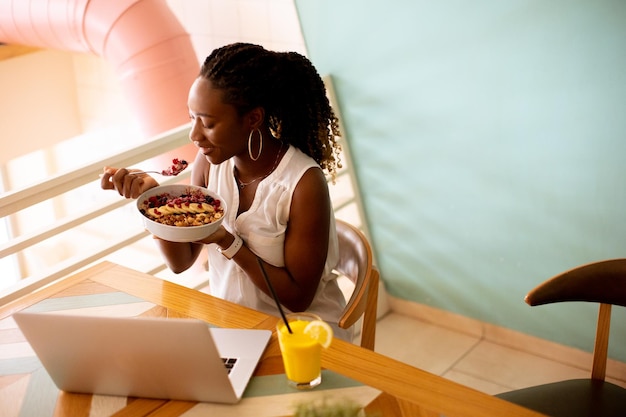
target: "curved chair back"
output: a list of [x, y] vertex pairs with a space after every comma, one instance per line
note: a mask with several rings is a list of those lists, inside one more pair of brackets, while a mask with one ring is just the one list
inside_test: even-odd
[[537, 286], [526, 295], [525, 301], [531, 306], [568, 301], [584, 301], [626, 306], [626, 259], [613, 259], [582, 265], [559, 274]]
[[338, 323], [339, 327], [346, 329], [352, 326], [362, 317], [361, 338], [361, 346], [374, 351], [375, 340], [376, 314], [378, 293], [379, 273], [377, 269], [373, 264], [373, 253], [369, 242], [363, 232], [354, 226], [342, 220], [336, 219], [339, 248], [339, 262], [335, 269], [340, 274], [350, 279], [355, 286], [354, 290]]

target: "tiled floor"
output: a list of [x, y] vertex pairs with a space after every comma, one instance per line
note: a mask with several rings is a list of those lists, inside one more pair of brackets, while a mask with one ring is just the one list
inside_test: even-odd
[[[523, 347], [528, 346], [518, 340], [508, 341], [489, 337], [458, 331], [395, 312], [387, 314], [378, 321], [376, 339], [376, 351], [390, 357], [490, 394], [495, 394], [510, 390], [568, 378], [588, 377], [590, 373], [587, 369], [569, 365], [558, 360], [547, 359], [552, 355], [543, 349], [540, 355], [531, 352]], [[611, 381], [626, 387], [626, 364], [617, 363], [613, 368]], [[561, 352], [555, 352], [554, 357], [559, 358]], [[581, 356], [587, 359], [585, 352]], [[510, 346], [521, 346], [516, 349]]]

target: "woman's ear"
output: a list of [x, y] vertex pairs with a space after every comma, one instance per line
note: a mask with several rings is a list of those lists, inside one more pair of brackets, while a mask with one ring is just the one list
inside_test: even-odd
[[246, 119], [249, 124], [251, 129], [256, 129], [261, 128], [264, 122], [265, 114], [263, 107], [255, 107], [246, 114]]

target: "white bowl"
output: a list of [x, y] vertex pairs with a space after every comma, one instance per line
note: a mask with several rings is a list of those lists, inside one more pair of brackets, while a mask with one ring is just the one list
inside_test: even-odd
[[[212, 191], [202, 187], [182, 184], [174, 184], [155, 187], [143, 193], [136, 201], [136, 206], [139, 213], [143, 220], [145, 228], [154, 235], [164, 240], [175, 242], [194, 242], [203, 239], [218, 230], [224, 218], [227, 208], [223, 200], [219, 195]], [[153, 220], [141, 213], [146, 201], [151, 197], [167, 193], [173, 196], [180, 196], [189, 190], [199, 190], [205, 195], [211, 196], [213, 199], [220, 200], [220, 205], [223, 210], [223, 214], [221, 218], [215, 220], [214, 222], [198, 226], [176, 226], [163, 224]]]

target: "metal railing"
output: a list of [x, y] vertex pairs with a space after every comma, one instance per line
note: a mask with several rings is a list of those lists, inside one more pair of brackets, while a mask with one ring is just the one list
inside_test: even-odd
[[[12, 216], [21, 211], [42, 202], [55, 198], [86, 184], [99, 181], [100, 175], [104, 166], [131, 166], [188, 144], [189, 125], [185, 125], [156, 136], [154, 139], [71, 171], [61, 173], [47, 180], [29, 187], [5, 193], [0, 198], [0, 217]], [[0, 305], [24, 294], [35, 290], [91, 264], [149, 235], [138, 222], [136, 227], [126, 227], [116, 240], [103, 242], [99, 247], [85, 254], [67, 259], [33, 275], [22, 278], [19, 282], [0, 294]], [[39, 243], [86, 223], [126, 205], [131, 204], [133, 200], [123, 199], [111, 193], [110, 203], [96, 205], [81, 212], [58, 220], [37, 231], [14, 237], [0, 247], [0, 258], [17, 255], [21, 252]], [[189, 172], [184, 172], [179, 176], [161, 183], [177, 182], [189, 177]], [[164, 263], [154, 265], [152, 269], [144, 272], [154, 273], [165, 268]]]

